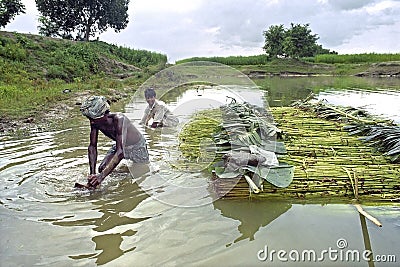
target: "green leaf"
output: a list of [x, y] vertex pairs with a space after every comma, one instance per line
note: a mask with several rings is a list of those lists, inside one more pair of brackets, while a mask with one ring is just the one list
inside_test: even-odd
[[294, 175], [294, 168], [296, 167], [289, 165], [282, 165], [274, 167], [257, 166], [259, 167], [250, 166], [246, 166], [242, 168], [252, 172], [258, 175], [262, 178], [277, 187], [283, 188], [289, 186], [293, 179]]
[[240, 175], [240, 174], [239, 170], [232, 172], [234, 171], [225, 171], [225, 168], [223, 167], [215, 167], [214, 169], [216, 173], [219, 178], [235, 178]]

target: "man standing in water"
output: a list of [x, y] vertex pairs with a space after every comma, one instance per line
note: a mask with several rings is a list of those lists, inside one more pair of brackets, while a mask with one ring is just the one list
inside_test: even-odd
[[153, 88], [149, 88], [144, 91], [146, 101], [148, 105], [145, 110], [144, 115], [140, 123], [147, 126], [150, 120], [153, 119], [153, 123], [149, 126], [153, 128], [162, 127], [174, 127], [178, 125], [179, 121], [165, 105], [159, 103], [156, 99], [156, 93]]
[[[91, 96], [84, 101], [80, 109], [83, 115], [89, 119], [91, 128], [90, 133], [90, 143], [88, 149], [88, 154], [90, 170], [87, 187], [94, 189], [111, 173], [123, 158], [131, 160], [136, 163], [149, 163], [149, 157], [145, 139], [143, 136], [125, 115], [118, 113], [111, 113], [109, 104], [104, 96]], [[98, 135], [99, 131], [116, 142], [110, 149], [101, 163], [96, 174], [97, 150]]]

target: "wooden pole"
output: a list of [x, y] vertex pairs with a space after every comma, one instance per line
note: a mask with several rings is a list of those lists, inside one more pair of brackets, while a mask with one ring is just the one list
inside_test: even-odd
[[354, 205], [358, 211], [358, 212], [371, 221], [379, 227], [382, 227], [382, 224], [375, 218], [369, 214], [364, 210], [362, 208], [359, 204], [354, 204]]

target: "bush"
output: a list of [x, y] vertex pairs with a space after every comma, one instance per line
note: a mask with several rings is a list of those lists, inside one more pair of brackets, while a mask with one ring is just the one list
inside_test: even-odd
[[23, 49], [19, 43], [14, 44], [8, 43], [7, 43], [3, 46], [2, 44], [0, 47], [0, 56], [1, 56], [14, 61], [22, 61], [26, 59], [27, 57], [27, 52], [24, 48]]
[[49, 79], [61, 79], [66, 81], [70, 79], [69, 75], [65, 72], [65, 68], [62, 67], [57, 65], [52, 65], [50, 66], [49, 66], [46, 74], [46, 78]]

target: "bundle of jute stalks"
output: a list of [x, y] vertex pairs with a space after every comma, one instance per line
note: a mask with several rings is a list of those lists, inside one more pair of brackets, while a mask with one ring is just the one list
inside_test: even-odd
[[[226, 132], [229, 127], [223, 127], [223, 117], [221, 109], [204, 111], [189, 123], [180, 135], [180, 145], [182, 154], [200, 161], [205, 158], [200, 145], [203, 138], [210, 138], [214, 147], [215, 156], [209, 166], [208, 170], [213, 178], [210, 182], [210, 187], [218, 197], [235, 198], [253, 197], [260, 198], [290, 198], [318, 200], [348, 201], [352, 199], [371, 201], [398, 201], [400, 197], [400, 165], [392, 162], [381, 153], [361, 140], [355, 135], [350, 135], [342, 129], [354, 119], [342, 114], [345, 120], [332, 119], [333, 113], [320, 117], [315, 111], [296, 106], [272, 108], [265, 114], [269, 114], [268, 125], [263, 134], [253, 135], [252, 131], [257, 127], [250, 127], [246, 134], [241, 133], [238, 139], [231, 132], [228, 136]], [[234, 150], [239, 141], [243, 152], [243, 147], [248, 146], [260, 145], [260, 139], [265, 149], [275, 153], [280, 164], [257, 172], [250, 166], [244, 167], [236, 175], [219, 172], [220, 163], [228, 152]], [[263, 135], [276, 135], [276, 140], [263, 140]], [[246, 117], [250, 105], [245, 108], [237, 107], [246, 114], [238, 117]], [[362, 118], [367, 125], [371, 118]], [[230, 121], [228, 125], [232, 126], [234, 122]], [[259, 180], [261, 174], [264, 178]], [[352, 117], [358, 116], [353, 113]]]
[[400, 196], [400, 165], [391, 162], [381, 153], [361, 140], [355, 135], [350, 135], [343, 129], [346, 124], [340, 120], [330, 120], [319, 117], [312, 111], [296, 107], [279, 107], [271, 110], [277, 123], [284, 133], [285, 143], [288, 153], [285, 160], [296, 166], [294, 178], [290, 186], [282, 190], [269, 186], [264, 186], [265, 197], [269, 194], [303, 198], [328, 198], [351, 198], [369, 200], [398, 200]]

